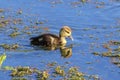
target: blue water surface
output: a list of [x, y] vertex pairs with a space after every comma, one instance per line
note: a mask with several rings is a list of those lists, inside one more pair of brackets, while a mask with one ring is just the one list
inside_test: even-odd
[[[71, 66], [75, 66], [79, 67], [80, 71], [89, 75], [97, 75], [102, 80], [119, 80], [120, 74], [120, 66], [114, 65], [111, 61], [112, 59], [108, 57], [96, 56], [91, 53], [96, 51], [101, 52], [108, 51], [101, 46], [105, 43], [106, 43], [111, 40], [115, 40], [119, 41], [120, 37], [120, 2], [116, 0], [87, 0], [87, 2], [83, 3], [78, 0], [0, 0], [0, 9], [4, 9], [4, 13], [0, 13], [0, 16], [5, 16], [5, 18], [15, 19], [17, 18], [22, 19], [22, 24], [16, 24], [18, 25], [10, 24], [3, 28], [0, 28], [0, 44], [4, 43], [9, 44], [18, 43], [21, 47], [17, 50], [7, 50], [5, 51], [1, 46], [0, 49], [0, 54], [6, 52], [7, 57], [5, 61], [2, 66], [27, 66], [36, 67], [39, 69], [44, 69], [47, 63], [51, 62], [55, 62], [60, 65], [64, 65], [67, 62], [71, 63], [67, 66], [69, 67]], [[65, 25], [69, 26], [71, 27], [73, 31], [72, 36], [74, 37], [74, 41], [70, 41], [69, 38], [67, 45], [73, 44], [72, 51], [72, 56], [68, 58], [64, 58], [62, 57], [59, 49], [51, 51], [37, 50], [33, 48], [30, 44], [29, 38], [38, 35], [42, 33], [48, 32], [56, 34], [58, 34], [60, 29], [60, 28]], [[1, 70], [0, 73], [0, 80], [11, 80], [10, 71], [5, 71]], [[16, 27], [19, 29], [20, 35], [12, 39], [9, 35], [12, 31], [11, 27]], [[27, 34], [21, 33], [25, 26], [29, 27], [28, 33], [29, 32], [33, 33], [29, 35]], [[40, 27], [37, 30], [32, 27], [36, 26]], [[36, 22], [43, 22], [43, 24], [36, 24]], [[48, 28], [48, 31], [47, 31], [42, 28]], [[22, 11], [22, 13], [18, 14], [19, 11]]]

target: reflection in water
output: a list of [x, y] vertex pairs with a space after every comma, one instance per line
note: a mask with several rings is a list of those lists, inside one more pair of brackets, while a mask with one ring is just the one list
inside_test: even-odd
[[71, 46], [69, 47], [60, 47], [61, 56], [65, 58], [68, 58], [72, 56], [72, 47]]
[[73, 45], [72, 44], [68, 46], [63, 45], [57, 46], [46, 47], [40, 46], [33, 46], [35, 50], [41, 50], [39, 49], [44, 50], [48, 50], [48, 51], [60, 49], [61, 56], [65, 58], [68, 58], [72, 56], [72, 47]]

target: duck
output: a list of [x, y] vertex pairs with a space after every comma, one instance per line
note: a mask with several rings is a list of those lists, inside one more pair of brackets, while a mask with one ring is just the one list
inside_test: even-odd
[[70, 27], [68, 26], [64, 26], [60, 29], [59, 34], [59, 36], [58, 36], [54, 34], [49, 33], [45, 33], [35, 37], [31, 37], [30, 40], [31, 45], [41, 46], [48, 47], [57, 46], [55, 45], [59, 46], [57, 45], [62, 45], [67, 43], [66, 38], [68, 37], [72, 40], [73, 40], [72, 33], [72, 31]]

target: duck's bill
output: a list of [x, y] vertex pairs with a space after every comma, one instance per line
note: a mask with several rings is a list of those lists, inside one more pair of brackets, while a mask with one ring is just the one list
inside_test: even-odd
[[74, 40], [72, 36], [69, 36], [69, 38], [73, 41]]

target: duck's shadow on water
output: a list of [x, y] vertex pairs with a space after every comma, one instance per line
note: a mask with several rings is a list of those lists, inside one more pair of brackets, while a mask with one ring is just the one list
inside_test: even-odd
[[61, 54], [61, 57], [68, 58], [70, 58], [72, 55], [72, 50], [73, 44], [71, 44], [67, 46], [56, 46], [58, 47], [54, 46], [50, 47], [36, 46], [34, 46], [32, 47], [36, 50], [38, 50], [51, 51], [53, 51], [54, 49], [54, 51], [59, 49]]

